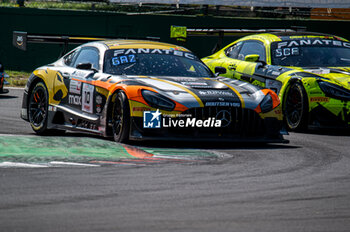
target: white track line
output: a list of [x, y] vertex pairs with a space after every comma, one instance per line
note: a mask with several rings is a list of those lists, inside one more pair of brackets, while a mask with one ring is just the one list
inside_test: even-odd
[[0, 162], [0, 167], [10, 167], [27, 168], [45, 168], [49, 167], [47, 165], [31, 164], [25, 163], [9, 162], [2, 162], [1, 164]]
[[73, 162], [66, 162], [56, 161], [53, 161], [49, 162], [49, 164], [54, 165], [70, 166], [78, 166], [93, 167], [100, 167], [100, 165], [94, 164], [77, 163]]
[[17, 136], [26, 137], [30, 136], [34, 137], [36, 135], [27, 135], [13, 134], [0, 134], [0, 136]]
[[24, 90], [24, 87], [8, 87], [4, 86], [5, 89], [11, 89], [20, 90]]
[[29, 163], [11, 162], [4, 162], [0, 163], [0, 168], [38, 168], [57, 167], [100, 167], [100, 165], [96, 164], [86, 164], [82, 163], [66, 162], [57, 161], [53, 161], [46, 164], [33, 164]]

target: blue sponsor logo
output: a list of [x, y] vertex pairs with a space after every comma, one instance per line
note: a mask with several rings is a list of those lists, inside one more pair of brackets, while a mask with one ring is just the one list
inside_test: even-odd
[[157, 111], [144, 111], [143, 114], [143, 128], [161, 128], [161, 111], [160, 113], [158, 108]]

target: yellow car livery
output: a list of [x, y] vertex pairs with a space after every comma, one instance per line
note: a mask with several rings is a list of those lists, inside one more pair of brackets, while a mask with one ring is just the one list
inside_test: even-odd
[[269, 89], [262, 89], [244, 82], [215, 76], [195, 55], [185, 48], [165, 43], [139, 40], [107, 40], [83, 44], [53, 63], [36, 69], [31, 76], [25, 88], [21, 115], [23, 119], [29, 121], [34, 131], [39, 134], [44, 134], [53, 130], [77, 130], [112, 137], [119, 142], [152, 139], [198, 140], [286, 142], [281, 134], [282, 122], [282, 114], [277, 94]]
[[222, 76], [248, 82], [263, 88], [268, 88], [276, 92], [281, 100], [284, 117], [286, 124], [290, 130], [298, 130], [313, 127], [335, 127], [348, 128], [350, 124], [350, 41], [336, 36], [316, 33], [298, 31], [300, 32], [282, 32], [258, 34], [244, 37], [228, 45], [213, 55], [203, 58], [202, 61], [214, 71], [216, 67], [224, 67], [227, 71], [221, 71]]

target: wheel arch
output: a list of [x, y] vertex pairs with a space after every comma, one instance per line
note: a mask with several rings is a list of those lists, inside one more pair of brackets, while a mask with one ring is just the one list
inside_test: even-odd
[[[291, 86], [296, 83], [300, 83], [298, 84], [302, 85], [304, 92], [305, 90], [306, 96], [308, 96], [308, 94], [307, 89], [306, 89], [302, 80], [303, 80], [303, 78], [299, 76], [294, 76], [290, 78], [287, 83], [285, 88], [284, 89], [283, 95], [282, 99], [280, 99], [283, 105], [283, 103], [284, 103], [287, 96], [287, 94], [286, 94], [290, 87]], [[307, 102], [309, 106], [309, 98], [307, 97]]]

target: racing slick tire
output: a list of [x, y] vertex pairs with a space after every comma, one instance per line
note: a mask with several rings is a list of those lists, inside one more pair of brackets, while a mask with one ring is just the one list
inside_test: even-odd
[[48, 92], [46, 87], [44, 83], [40, 81], [40, 82], [36, 83], [30, 94], [28, 105], [28, 109], [29, 121], [31, 126], [35, 133], [42, 135], [48, 132], [47, 128], [48, 114]]
[[114, 141], [118, 142], [126, 142], [129, 140], [130, 122], [130, 110], [128, 100], [124, 92], [122, 91], [118, 91], [115, 97], [115, 100], [113, 105], [112, 114], [112, 121], [113, 127], [112, 125]]
[[302, 131], [306, 129], [308, 124], [308, 104], [307, 95], [305, 90], [301, 83], [297, 82], [291, 84], [287, 90], [287, 93], [285, 98], [283, 110], [285, 122], [289, 130], [294, 131]]

